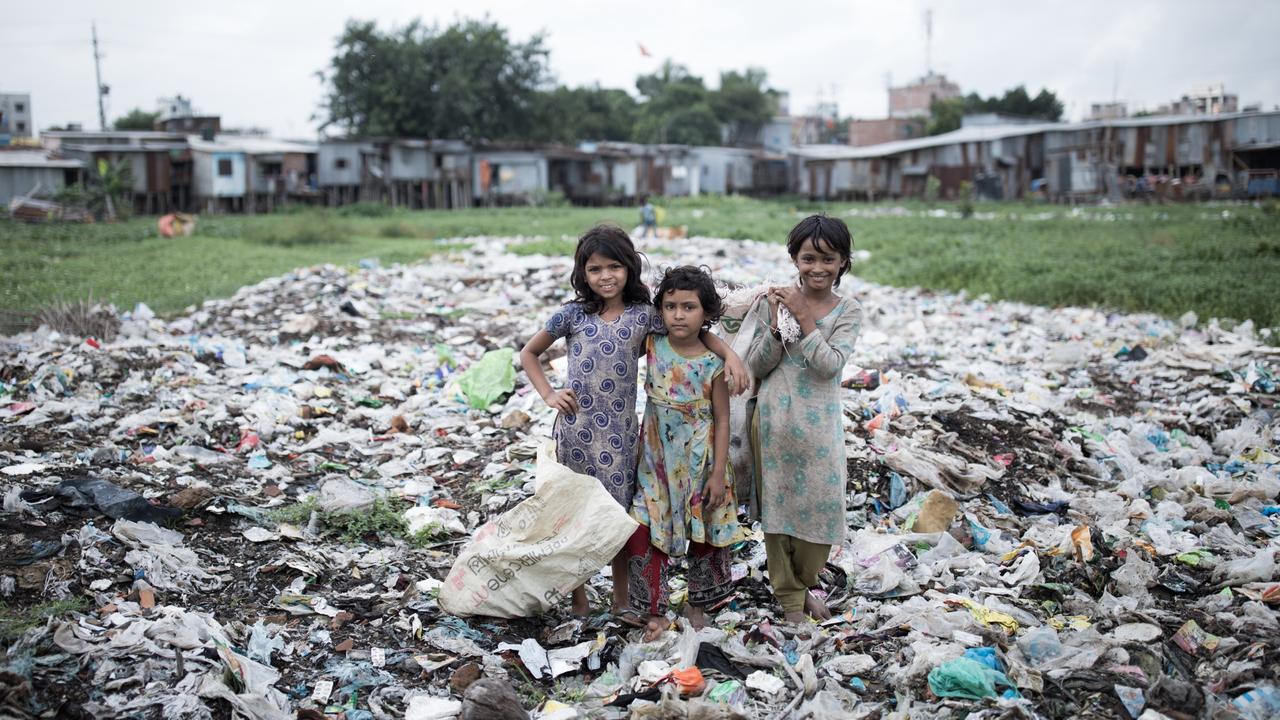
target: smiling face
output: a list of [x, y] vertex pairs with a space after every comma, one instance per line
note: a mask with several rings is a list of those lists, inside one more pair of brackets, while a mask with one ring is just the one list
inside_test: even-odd
[[668, 292], [662, 297], [661, 306], [662, 319], [670, 337], [676, 340], [687, 340], [700, 335], [706, 316], [698, 292], [694, 290], [682, 290], [676, 289]]
[[798, 271], [802, 287], [806, 290], [816, 292], [830, 291], [839, 276], [843, 263], [843, 258], [823, 242], [822, 249], [817, 249], [811, 237], [803, 242], [793, 257], [793, 261]]
[[598, 253], [594, 253], [588, 258], [584, 266], [585, 279], [590, 290], [598, 296], [607, 304], [620, 297], [626, 284], [628, 271], [622, 262]]

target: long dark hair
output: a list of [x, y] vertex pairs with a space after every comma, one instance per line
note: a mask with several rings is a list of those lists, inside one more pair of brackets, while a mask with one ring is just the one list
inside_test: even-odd
[[850, 231], [844, 221], [821, 214], [816, 214], [803, 219], [790, 231], [787, 241], [788, 252], [793, 259], [797, 256], [804, 241], [812, 239], [815, 249], [821, 252], [825, 249], [842, 257], [842, 264], [834, 282], [835, 287], [839, 286], [841, 277], [848, 272], [851, 266], [851, 255], [853, 243]]
[[580, 236], [575, 253], [574, 266], [571, 276], [571, 284], [576, 294], [575, 301], [582, 304], [586, 312], [596, 315], [604, 309], [604, 301], [591, 290], [587, 282], [585, 268], [588, 259], [595, 253], [620, 262], [627, 269], [627, 276], [622, 293], [624, 304], [648, 304], [650, 300], [649, 290], [641, 280], [641, 254], [637, 252], [628, 234], [618, 226], [602, 222], [594, 226]]
[[703, 329], [708, 329], [723, 316], [723, 303], [716, 289], [714, 281], [708, 267], [680, 266], [666, 270], [654, 295], [653, 305], [661, 312], [664, 295], [676, 290], [696, 291], [704, 313]]

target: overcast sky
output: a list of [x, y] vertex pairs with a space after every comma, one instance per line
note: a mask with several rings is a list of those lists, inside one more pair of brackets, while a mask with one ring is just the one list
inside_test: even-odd
[[314, 74], [328, 64], [336, 38], [349, 18], [373, 19], [386, 29], [416, 18], [445, 25], [457, 17], [490, 15], [520, 41], [539, 31], [547, 34], [551, 68], [560, 84], [597, 84], [634, 90], [635, 76], [654, 70], [665, 57], [685, 65], [714, 88], [721, 70], [758, 66], [767, 71], [770, 85], [790, 93], [792, 114], [803, 113], [819, 100], [837, 100], [841, 115], [882, 118], [887, 112], [886, 78], [899, 85], [925, 71], [924, 10], [933, 9], [932, 66], [969, 91], [990, 95], [1023, 83], [1033, 93], [1046, 86], [1066, 101], [1068, 119], [1079, 119], [1091, 103], [1118, 97], [1134, 109], [1153, 108], [1202, 84], [1223, 83], [1245, 104], [1261, 102], [1268, 110], [1280, 103], [1280, 1], [1078, 0], [1069, 3], [972, 0], [732, 2], [658, 2], [485, 0], [417, 2], [404, 0], [178, 3], [171, 2], [62, 0], [51, 5], [35, 2], [7, 3], [0, 22], [0, 92], [30, 91], [36, 127], [80, 121], [88, 129], [98, 127], [90, 23], [96, 19], [102, 52], [103, 81], [111, 86], [107, 110], [108, 122], [135, 107], [153, 110], [159, 97], [181, 92], [203, 112], [222, 115], [224, 127], [264, 127], [283, 137], [313, 136], [323, 87]]

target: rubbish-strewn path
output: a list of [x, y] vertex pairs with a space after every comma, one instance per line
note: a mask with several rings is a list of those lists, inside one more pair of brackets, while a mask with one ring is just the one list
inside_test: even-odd
[[[675, 630], [653, 645], [601, 614], [585, 623], [570, 620], [567, 603], [551, 616], [505, 621], [445, 617], [436, 606], [440, 583], [472, 529], [527, 496], [536, 450], [553, 418], [518, 374], [514, 393], [483, 410], [470, 409], [456, 381], [489, 350], [518, 347], [566, 296], [570, 259], [509, 255], [506, 240], [480, 238], [469, 250], [413, 267], [315, 268], [268, 280], [167, 323], [135, 309], [112, 341], [34, 333], [0, 340], [0, 487], [3, 491], [4, 713], [48, 717], [303, 718], [572, 717], [952, 717], [1267, 717], [1280, 715], [1279, 451], [1276, 379], [1280, 350], [1255, 340], [1251, 330], [1081, 309], [1055, 310], [844, 281], [863, 303], [867, 322], [843, 392], [849, 453], [848, 538], [822, 577], [836, 619], [817, 628], [781, 625], [763, 576], [763, 545], [750, 540], [737, 551], [738, 592], [702, 633]], [[783, 246], [694, 238], [646, 247], [652, 264], [705, 263], [724, 281], [752, 284], [790, 274]], [[598, 609], [607, 608], [608, 579], [591, 582]]]

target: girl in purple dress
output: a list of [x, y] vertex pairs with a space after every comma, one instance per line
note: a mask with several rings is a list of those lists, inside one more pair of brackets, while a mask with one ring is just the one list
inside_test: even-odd
[[[664, 332], [662, 319], [650, 303], [649, 289], [641, 282], [641, 258], [625, 230], [601, 223], [579, 237], [571, 280], [576, 298], [560, 308], [520, 351], [521, 363], [533, 386], [549, 407], [558, 411], [553, 432], [558, 460], [572, 470], [597, 478], [621, 506], [629, 510], [635, 490], [635, 474], [640, 437], [636, 409], [638, 363], [649, 332]], [[568, 387], [557, 390], [550, 385], [539, 357], [560, 337], [568, 344]], [[642, 625], [643, 620], [624, 614], [628, 606], [628, 562], [624, 551], [611, 564], [613, 579], [612, 612], [629, 624]], [[725, 357], [727, 378], [731, 388], [740, 392], [748, 374], [737, 355], [715, 336], [704, 333], [708, 349]], [[584, 587], [573, 592], [572, 612], [579, 617], [587, 615], [589, 607]]]

